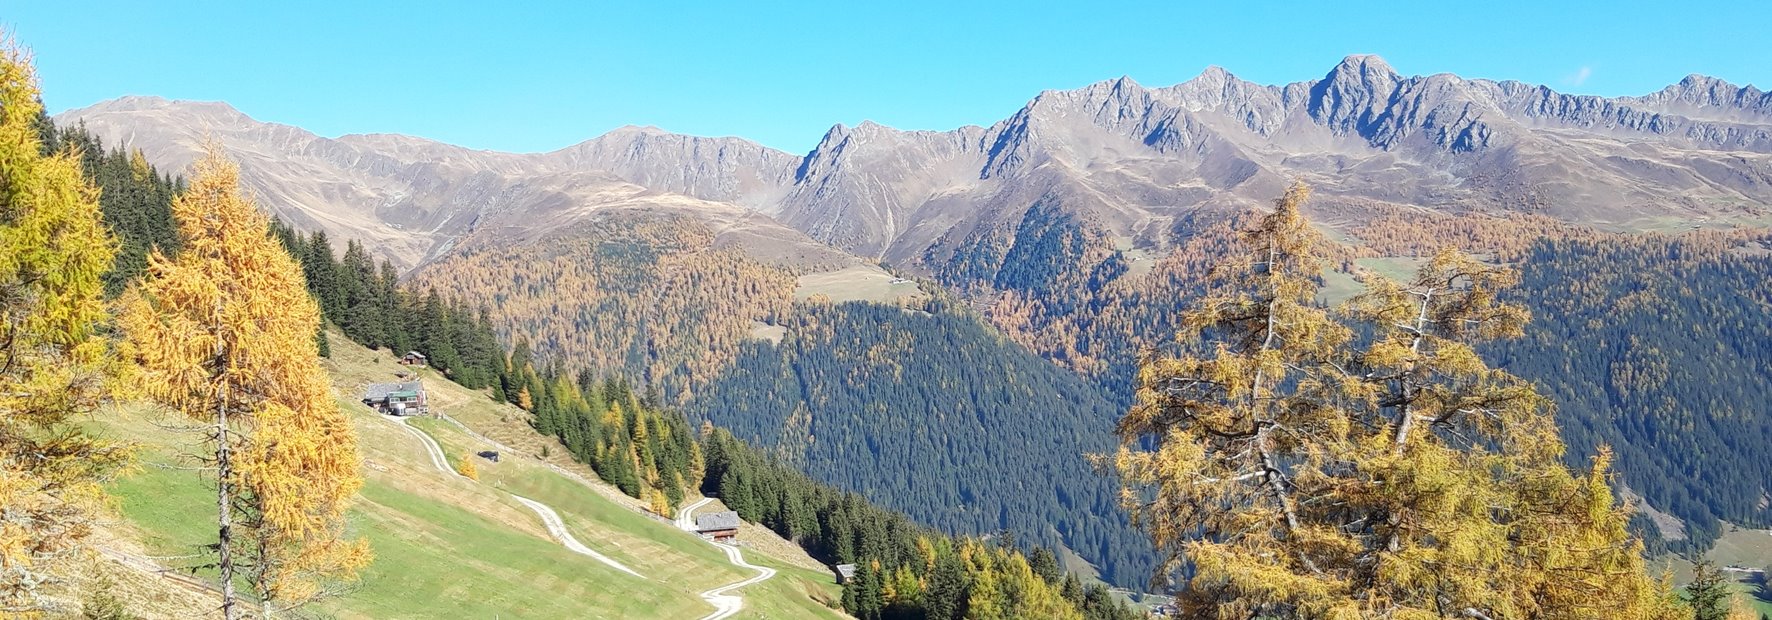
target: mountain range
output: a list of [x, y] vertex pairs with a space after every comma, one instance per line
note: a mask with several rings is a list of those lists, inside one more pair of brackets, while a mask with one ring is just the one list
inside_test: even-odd
[[162, 169], [181, 170], [211, 138], [241, 161], [244, 179], [266, 205], [297, 226], [326, 229], [335, 239], [360, 238], [404, 269], [435, 259], [479, 231], [525, 239], [605, 208], [654, 209], [694, 214], [746, 246], [795, 246], [824, 263], [832, 259], [819, 246], [928, 273], [972, 231], [1017, 221], [1034, 202], [1055, 204], [1136, 247], [1163, 249], [1177, 220], [1196, 210], [1241, 208], [1263, 203], [1296, 178], [1317, 188], [1320, 220], [1332, 224], [1369, 218], [1385, 209], [1538, 213], [1580, 224], [1623, 230], [1670, 220], [1765, 221], [1772, 198], [1772, 93], [1695, 75], [1648, 96], [1612, 98], [1564, 94], [1542, 86], [1440, 75], [1403, 77], [1376, 56], [1349, 56], [1320, 79], [1277, 86], [1253, 84], [1214, 66], [1181, 85], [1150, 89], [1123, 77], [1078, 89], [1042, 92], [1012, 116], [987, 127], [968, 126], [948, 131], [901, 131], [869, 122], [831, 128], [810, 152], [797, 156], [737, 138], [703, 138], [629, 126], [553, 153], [517, 154], [474, 150], [406, 136], [374, 134], [325, 138], [295, 127], [257, 121], [226, 105], [130, 96], [58, 114], [59, 124], [83, 123], [107, 143], [137, 148]]

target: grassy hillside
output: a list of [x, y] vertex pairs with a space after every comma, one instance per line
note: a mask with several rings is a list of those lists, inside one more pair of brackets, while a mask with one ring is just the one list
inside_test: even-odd
[[[1722, 535], [1703, 556], [1719, 567], [1735, 566], [1760, 570], [1772, 567], [1772, 530], [1746, 528], [1725, 524]], [[1754, 612], [1772, 617], [1772, 588], [1766, 587], [1765, 574], [1731, 571], [1726, 574], [1734, 580], [1733, 588], [1742, 601], [1746, 602]], [[1685, 558], [1672, 554], [1666, 554], [1651, 562], [1651, 568], [1671, 571], [1674, 583], [1682, 587], [1693, 579], [1693, 564]]]
[[[330, 362], [337, 396], [356, 425], [365, 462], [365, 487], [349, 518], [352, 534], [368, 538], [377, 558], [353, 589], [312, 609], [336, 618], [525, 617], [697, 618], [713, 610], [696, 593], [753, 575], [728, 563], [720, 551], [611, 496], [619, 493], [555, 469], [522, 451], [505, 453], [499, 464], [478, 459], [479, 482], [437, 472], [417, 438], [368, 411], [354, 400], [364, 384], [389, 378], [397, 367], [388, 353], [368, 351], [334, 335]], [[141, 443], [141, 468], [113, 485], [123, 522], [116, 528], [124, 538], [138, 540], [143, 553], [174, 567], [200, 563], [197, 547], [212, 537], [210, 491], [194, 471], [178, 467], [193, 438], [141, 408], [120, 408], [102, 421], [110, 432]], [[835, 601], [840, 592], [827, 573], [796, 558], [776, 559], [749, 552], [749, 561], [782, 569], [780, 577], [738, 591], [747, 604], [738, 617], [842, 617], [817, 600]], [[526, 414], [428, 375], [426, 384], [444, 411], [471, 410], [467, 424], [507, 422]], [[547, 533], [537, 515], [512, 498], [510, 492], [553, 506], [576, 539], [645, 575], [639, 579], [567, 550]], [[436, 438], [454, 458], [493, 446], [448, 422], [421, 419], [414, 425]], [[180, 618], [189, 612], [133, 596], [143, 616]], [[510, 427], [502, 426], [486, 430], [510, 435]], [[527, 437], [538, 454], [541, 437]], [[564, 454], [556, 444], [549, 452]]]

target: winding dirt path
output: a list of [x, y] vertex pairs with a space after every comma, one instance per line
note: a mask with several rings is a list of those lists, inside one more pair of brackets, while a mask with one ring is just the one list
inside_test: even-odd
[[[702, 599], [715, 607], [714, 611], [699, 620], [726, 620], [743, 610], [743, 597], [728, 593], [772, 578], [778, 573], [775, 569], [748, 563], [744, 558], [741, 550], [735, 546], [702, 539], [708, 543], [721, 549], [731, 564], [758, 572], [752, 577], [697, 593]], [[547, 505], [513, 494], [512, 496], [539, 514], [550, 532], [571, 550], [594, 557], [629, 574], [644, 578], [638, 573], [579, 544], [565, 529], [557, 514]], [[712, 502], [714, 498], [704, 498], [680, 508], [674, 522], [679, 529], [697, 537], [693, 520], [694, 511]], [[434, 460], [440, 459], [439, 468], [454, 474], [454, 470], [449, 468], [440, 448], [430, 436], [406, 424], [404, 419], [391, 418], [419, 437], [432, 452]], [[499, 449], [513, 454], [517, 451], [477, 432], [450, 416], [442, 415], [442, 419], [451, 423], [467, 434]], [[550, 463], [544, 463], [548, 468], [596, 490], [595, 486], [575, 473]]]
[[[700, 596], [717, 609], [699, 620], [722, 620], [738, 613], [743, 607], [743, 598], [727, 592], [770, 579], [776, 575], [776, 569], [754, 565], [745, 561], [741, 551], [735, 546], [702, 539], [723, 550], [729, 561], [733, 565], [758, 571], [756, 576], [701, 592]], [[694, 535], [695, 529], [692, 516], [695, 510], [711, 502], [713, 498], [704, 498], [679, 509], [675, 522], [679, 528]]]
[[444, 473], [458, 477], [464, 477], [448, 464], [446, 456], [439, 444], [426, 433], [412, 426], [402, 417], [383, 415], [384, 418], [398, 425], [408, 433], [419, 439], [435, 467]]
[[644, 576], [612, 559], [597, 552], [583, 545], [568, 532], [558, 514], [550, 507], [534, 500], [513, 494], [512, 497], [538, 514], [549, 531], [571, 551], [591, 557], [616, 569], [644, 579]]
[[[541, 519], [547, 530], [570, 551], [592, 558], [611, 567], [639, 578], [646, 579], [641, 574], [613, 559], [587, 547], [573, 537], [556, 511], [547, 505], [512, 493], [512, 497], [536, 513]], [[458, 477], [464, 477], [448, 464], [447, 458], [440, 445], [428, 434], [410, 425], [405, 418], [391, 416], [382, 416], [386, 419], [400, 426], [421, 441], [435, 466], [443, 473]]]

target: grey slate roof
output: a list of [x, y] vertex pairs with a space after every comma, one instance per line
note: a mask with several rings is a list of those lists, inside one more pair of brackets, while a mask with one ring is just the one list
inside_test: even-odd
[[396, 383], [376, 383], [369, 386], [362, 399], [366, 401], [377, 401], [386, 399], [391, 394], [405, 392], [417, 393], [422, 390], [422, 383], [418, 381]]
[[696, 527], [698, 531], [737, 529], [741, 521], [737, 513], [732, 511], [724, 511], [699, 515], [696, 519]]

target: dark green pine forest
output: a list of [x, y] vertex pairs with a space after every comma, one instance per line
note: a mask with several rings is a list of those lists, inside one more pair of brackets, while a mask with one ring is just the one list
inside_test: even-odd
[[[1559, 423], [1573, 462], [1605, 443], [1616, 449], [1620, 480], [1655, 507], [1685, 521], [1685, 540], [1660, 541], [1681, 552], [1706, 550], [1721, 533], [1719, 519], [1747, 527], [1772, 526], [1765, 481], [1772, 479], [1772, 463], [1764, 455], [1772, 441], [1772, 293], [1772, 236], [1742, 242], [1730, 237], [1649, 237], [1630, 239], [1538, 241], [1521, 265], [1522, 282], [1514, 296], [1534, 314], [1523, 339], [1493, 345], [1484, 353], [1505, 368], [1536, 381], [1557, 404]], [[1646, 532], [1656, 532], [1640, 519], [1637, 524]]]
[[1117, 507], [1117, 482], [1091, 465], [1087, 455], [1112, 452], [1111, 428], [1121, 409], [1093, 386], [1001, 337], [952, 303], [938, 299], [919, 310], [856, 302], [807, 306], [787, 319], [788, 337], [779, 345], [763, 342], [748, 343], [735, 363], [690, 406], [690, 419], [710, 421], [749, 442], [767, 446], [820, 481], [854, 491], [943, 531], [985, 534], [1007, 530], [1028, 543], [1055, 548], [1064, 545], [1094, 562], [1103, 575], [1118, 583], [1144, 584], [1155, 564], [1147, 542]]
[[80, 153], [85, 176], [101, 189], [100, 202], [103, 217], [119, 244], [113, 267], [103, 278], [107, 293], [114, 296], [146, 268], [148, 255], [154, 247], [168, 253], [176, 251], [179, 241], [171, 210], [172, 199], [183, 190], [183, 181], [154, 169], [140, 154], [119, 149], [107, 149], [98, 138], [81, 126], [58, 128], [45, 116], [40, 116], [38, 125], [43, 153], [48, 154], [72, 148]]
[[817, 481], [766, 452], [753, 448], [724, 429], [710, 429], [701, 442], [707, 459], [703, 493], [719, 497], [746, 520], [756, 522], [797, 543], [816, 558], [831, 564], [856, 564], [857, 577], [844, 585], [843, 608], [862, 620], [889, 619], [956, 620], [967, 617], [970, 606], [988, 603], [1014, 617], [1035, 617], [1051, 607], [1074, 609], [1086, 620], [1128, 620], [1142, 616], [1114, 601], [1103, 585], [1085, 585], [1077, 575], [1063, 573], [1053, 550], [1037, 545], [1024, 556], [1013, 535], [1001, 535], [989, 542], [948, 536], [914, 523], [902, 513], [878, 507], [859, 495]]

